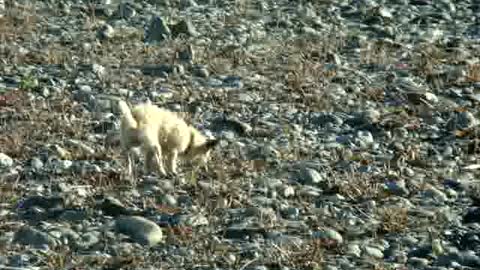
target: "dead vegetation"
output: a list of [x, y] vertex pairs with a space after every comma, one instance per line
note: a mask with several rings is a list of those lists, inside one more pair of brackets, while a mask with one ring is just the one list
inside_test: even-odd
[[400, 233], [405, 231], [408, 227], [408, 209], [404, 208], [391, 208], [387, 207], [379, 210], [382, 221], [381, 225], [379, 229], [379, 233]]
[[[90, 47], [76, 47], [57, 41], [25, 53], [12, 50], [14, 42], [22, 42], [45, 32], [45, 28], [34, 26], [42, 23], [35, 11], [26, 7], [15, 14], [11, 13], [0, 19], [0, 46], [0, 60], [9, 65], [36, 64], [88, 64], [95, 63], [108, 67], [118, 64], [115, 79], [106, 79], [102, 84], [131, 89], [144, 89], [155, 88], [154, 79], [135, 74], [128, 74], [124, 69], [146, 65], [177, 64], [181, 61], [179, 55], [185, 51], [196, 52], [192, 56], [195, 63], [206, 65], [212, 75], [245, 74], [245, 70], [252, 70], [268, 79], [263, 86], [247, 86], [248, 91], [260, 93], [265, 100], [273, 100], [306, 111], [348, 110], [341, 104], [337, 104], [326, 91], [331, 84], [341, 82], [347, 89], [349, 82], [340, 75], [341, 58], [336, 54], [348, 46], [346, 37], [337, 36], [334, 28], [321, 38], [306, 41], [303, 37], [286, 42], [286, 47], [265, 39], [263, 48], [252, 50], [236, 46], [212, 44], [190, 48], [187, 41], [180, 39], [166, 41], [162, 46], [139, 46], [130, 41], [143, 39], [143, 31], [120, 30], [111, 40], [97, 42], [94, 37], [99, 28], [93, 6], [85, 21], [84, 34], [91, 39]], [[33, 157], [46, 145], [61, 145], [69, 153], [66, 158], [74, 160], [119, 160], [117, 149], [107, 148], [92, 154], [62, 143], [67, 139], [85, 140], [90, 128], [79, 105], [72, 103], [70, 97], [66, 96], [50, 99], [46, 105], [41, 101], [32, 101], [27, 93], [36, 89], [35, 77], [23, 79], [20, 91], [0, 97], [0, 151], [15, 159], [25, 161]], [[198, 170], [187, 173], [187, 191], [196, 199], [195, 204], [205, 208], [213, 227], [219, 225], [213, 222], [224, 208], [243, 207], [248, 204], [248, 198], [242, 197], [242, 184], [248, 174], [259, 176], [273, 168], [264, 160], [225, 159], [220, 156], [211, 163], [208, 171]], [[382, 66], [401, 64], [414, 69], [419, 76], [427, 79], [435, 75], [444, 63], [453, 61], [440, 45], [422, 44], [415, 48], [409, 63], [395, 63], [394, 58], [399, 54], [405, 53], [407, 49], [392, 43], [373, 41], [362, 44], [358, 63], [353, 64], [354, 69], [360, 65]], [[255, 264], [256, 260], [214, 260], [239, 252], [234, 246], [217, 245], [210, 234], [194, 230], [188, 227], [165, 228], [168, 243], [184, 247], [195, 247], [196, 256], [191, 257], [192, 265], [204, 265], [242, 269]], [[81, 269], [86, 265], [107, 269], [138, 268], [149, 265], [154, 258], [129, 254], [108, 258], [82, 258], [72, 255], [70, 251], [59, 251], [45, 254], [42, 264], [52, 269]], [[277, 253], [269, 255], [267, 265], [273, 267], [285, 266], [303, 269], [320, 269], [331, 244], [318, 239], [310, 239], [301, 246], [289, 245], [276, 247]], [[339, 182], [334, 191], [353, 201], [375, 200], [379, 201], [388, 196], [381, 191], [384, 179], [356, 173], [332, 176]], [[118, 189], [121, 178], [120, 172], [89, 172], [65, 176], [65, 182], [95, 186], [98, 190], [107, 192]], [[176, 94], [174, 99], [191, 101], [195, 99], [211, 103], [227, 112], [237, 110], [230, 106], [230, 97], [223, 93], [192, 94], [196, 91], [178, 82], [169, 83]], [[377, 214], [382, 218], [378, 233], [401, 233], [408, 229], [408, 211], [404, 208], [383, 208]], [[13, 205], [21, 192], [20, 186], [1, 183], [0, 188], [0, 203]], [[292, 147], [281, 153], [280, 160], [299, 160], [311, 158], [310, 153], [305, 153], [295, 146], [295, 139], [291, 138]], [[369, 84], [361, 91], [367, 99], [376, 102], [384, 102], [385, 88]], [[480, 81], [480, 64], [468, 64], [466, 79], [468, 83]], [[199, 181], [210, 181], [223, 184], [222, 188], [210, 193], [200, 188]], [[177, 210], [161, 208], [159, 199], [144, 203], [150, 206], [158, 206], [158, 211], [164, 213]], [[246, 1], [239, 1], [236, 12], [243, 15], [247, 9]], [[278, 95], [272, 91], [280, 87], [269, 82], [278, 82], [288, 94]], [[227, 18], [226, 26], [241, 23], [237, 16]], [[365, 165], [371, 161], [362, 159], [357, 161]], [[386, 269], [382, 264], [374, 269]], [[155, 258], [161, 261], [166, 258]]]
[[[48, 104], [43, 103], [30, 100], [26, 92], [20, 90], [15, 92], [15, 100], [10, 106], [0, 107], [0, 119], [3, 127], [0, 131], [0, 151], [14, 158], [27, 159], [36, 153], [41, 147], [51, 144], [56, 144], [68, 138], [75, 139], [82, 139], [86, 136], [88, 127], [84, 121], [74, 120], [79, 116], [74, 107], [67, 97], [63, 97], [49, 100]], [[47, 107], [43, 109], [38, 109], [42, 107]]]
[[360, 173], [351, 173], [340, 176], [337, 177], [339, 183], [338, 190], [341, 195], [345, 196], [350, 199], [356, 201], [361, 201], [369, 199], [381, 199], [384, 195], [382, 187], [383, 180], [380, 178], [375, 178], [369, 175], [364, 174]]
[[308, 269], [313, 270], [317, 269], [321, 269], [324, 262], [324, 258], [329, 249], [331, 249], [331, 246], [323, 240], [319, 239], [311, 239], [306, 241], [303, 246], [289, 245], [282, 245], [277, 247], [275, 254], [269, 254], [270, 262], [266, 265], [273, 267], [280, 267], [285, 266], [295, 268]]

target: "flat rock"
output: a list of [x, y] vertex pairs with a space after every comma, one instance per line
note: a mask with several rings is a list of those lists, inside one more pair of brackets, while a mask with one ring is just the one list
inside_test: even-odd
[[144, 245], [153, 246], [163, 241], [163, 236], [162, 229], [154, 222], [143, 217], [139, 216], [124, 216], [116, 219], [115, 223], [115, 227], [118, 232], [122, 233], [127, 235], [140, 244]]
[[28, 226], [24, 226], [18, 230], [15, 234], [13, 241], [20, 244], [39, 248], [43, 248], [46, 246], [52, 248], [57, 245], [57, 241], [52, 237], [46, 233], [30, 227]]

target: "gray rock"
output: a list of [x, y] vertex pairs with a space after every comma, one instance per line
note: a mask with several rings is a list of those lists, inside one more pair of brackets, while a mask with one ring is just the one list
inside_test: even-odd
[[466, 111], [464, 112], [459, 113], [457, 120], [457, 125], [461, 128], [469, 128], [477, 125], [478, 123], [477, 119], [476, 118], [471, 112]]
[[431, 245], [421, 245], [423, 246], [418, 246], [414, 247], [410, 252], [409, 250], [408, 257], [410, 257], [427, 258], [431, 253], [432, 252]]
[[97, 76], [101, 78], [102, 76], [103, 78], [106, 72], [105, 67], [99, 64], [94, 63], [93, 65], [92, 63], [92, 69], [93, 73], [97, 75]]
[[429, 261], [428, 259], [424, 258], [411, 257], [410, 259], [409, 257], [407, 263], [412, 266], [416, 268], [422, 268], [428, 266], [430, 262]]
[[317, 125], [324, 126], [329, 123], [333, 124], [335, 126], [341, 126], [343, 123], [343, 119], [339, 115], [332, 113], [328, 113], [322, 112], [320, 113], [314, 113], [311, 118], [311, 120], [310, 120], [312, 124]]
[[324, 177], [317, 171], [314, 169], [306, 167], [302, 167], [297, 174], [298, 174], [299, 179], [298, 177], [299, 182], [307, 184], [314, 185], [319, 183], [323, 181], [325, 181]]
[[54, 160], [49, 164], [51, 169], [56, 173], [58, 174], [62, 174], [67, 172], [72, 166], [73, 165], [73, 161], [69, 160]]
[[444, 202], [448, 201], [448, 196], [443, 192], [432, 186], [430, 186], [425, 190], [424, 195], [428, 197], [432, 198], [440, 202]]
[[78, 85], [78, 90], [75, 90], [73, 93], [73, 98], [75, 101], [82, 102], [90, 103], [94, 102], [95, 98], [93, 94], [93, 92], [92, 88], [88, 85], [80, 85], [79, 87]]
[[133, 7], [132, 3], [126, 2], [124, 2], [119, 4], [117, 13], [120, 18], [128, 19], [134, 17], [136, 14], [137, 13], [134, 6]]
[[142, 72], [146, 75], [154, 76], [167, 77], [175, 72], [174, 66], [166, 64], [162, 64], [160, 65], [152, 65], [144, 66], [142, 70]]
[[466, 111], [467, 112], [461, 112], [457, 114], [454, 115], [447, 123], [447, 127], [451, 130], [461, 129], [465, 129], [470, 128], [477, 125], [478, 121], [474, 115], [470, 112]]
[[4, 18], [3, 17], [5, 14], [5, 0], [0, 0], [0, 18]]
[[183, 8], [196, 7], [197, 5], [197, 3], [193, 0], [180, 0], [180, 6]]
[[361, 255], [361, 250], [360, 245], [356, 244], [349, 244], [347, 247], [347, 249], [346, 254], [357, 257], [360, 257]]
[[45, 209], [63, 209], [65, 205], [65, 201], [63, 197], [57, 196], [42, 196], [38, 195], [40, 196], [32, 196], [25, 198], [21, 203], [20, 201], [19, 208], [22, 209], [27, 209], [35, 207], [37, 207]]
[[476, 268], [480, 267], [480, 258], [472, 251], [467, 251], [463, 252], [457, 251], [452, 251], [447, 254], [438, 257], [436, 261], [436, 264], [440, 266], [445, 266], [447, 267], [451, 266], [453, 262], [457, 263], [463, 266], [472, 267]]
[[169, 206], [175, 206], [177, 205], [177, 201], [175, 197], [169, 194], [165, 194], [162, 198], [161, 200], [163, 204], [165, 204]]
[[373, 124], [377, 123], [380, 119], [381, 115], [379, 111], [373, 109], [369, 109], [362, 112], [355, 114], [353, 118], [348, 120], [347, 123], [351, 124], [355, 126], [359, 126]]
[[283, 218], [288, 219], [295, 220], [299, 218], [300, 214], [300, 209], [295, 207], [288, 207], [284, 209], [282, 209], [281, 213]]
[[144, 245], [153, 246], [159, 243], [163, 240], [163, 234], [161, 228], [154, 222], [142, 217], [138, 216], [127, 216], [125, 217], [119, 217], [115, 222], [115, 227], [118, 232], [128, 235], [133, 240], [140, 244]]
[[282, 193], [280, 193], [284, 196], [283, 197], [287, 198], [291, 197], [295, 195], [295, 190], [293, 186], [287, 185], [283, 185], [282, 189]]
[[13, 166], [13, 159], [7, 155], [3, 153], [0, 153], [0, 168], [8, 168], [12, 166]]
[[193, 76], [195, 76], [203, 78], [208, 78], [210, 74], [207, 67], [203, 65], [194, 65], [196, 66], [192, 67], [192, 71]]
[[149, 43], [160, 42], [170, 37], [171, 33], [170, 29], [164, 20], [159, 16], [154, 16], [151, 21], [149, 26], [145, 34], [145, 42]]
[[[33, 256], [29, 254], [16, 254], [12, 256], [11, 255], [10, 261], [9, 259], [8, 265], [14, 268], [11, 270], [24, 269], [33, 270], [39, 268], [31, 268], [27, 266], [31, 265], [31, 263], [32, 259], [33, 261], [35, 260], [34, 256]], [[8, 270], [12, 268], [6, 267], [1, 267], [7, 270]]]
[[399, 179], [395, 181], [390, 181], [385, 183], [385, 190], [390, 193], [399, 196], [405, 196], [409, 194], [409, 190], [407, 189], [405, 181], [403, 179]]
[[86, 211], [76, 210], [67, 210], [61, 214], [59, 218], [62, 220], [68, 221], [75, 222], [81, 221], [87, 219], [89, 215], [88, 214]]
[[174, 25], [170, 25], [171, 32], [172, 38], [176, 38], [181, 35], [185, 35], [187, 37], [196, 36], [197, 34], [195, 28], [190, 20], [181, 20], [181, 21]]
[[52, 237], [46, 233], [30, 227], [28, 226], [24, 226], [18, 230], [15, 234], [14, 238], [14, 242], [19, 244], [32, 246], [38, 248], [42, 248], [47, 246], [51, 249], [57, 245], [57, 241]]
[[322, 190], [313, 186], [307, 185], [306, 186], [302, 186], [297, 192], [297, 195], [300, 196], [313, 197], [317, 197], [321, 196], [322, 192]]
[[374, 143], [374, 139], [372, 135], [369, 131], [358, 131], [356, 134], [355, 141], [361, 148], [365, 148], [370, 146]]
[[104, 40], [113, 38], [115, 34], [115, 30], [114, 29], [111, 25], [107, 24], [104, 24], [98, 31], [97, 36], [100, 40]]
[[378, 259], [382, 259], [384, 256], [383, 252], [381, 250], [374, 247], [365, 246], [363, 249], [364, 253], [368, 256], [371, 257]]
[[104, 199], [98, 203], [97, 208], [102, 210], [104, 213], [104, 215], [117, 216], [130, 214], [132, 212], [124, 206], [118, 199], [109, 196]]
[[252, 131], [252, 127], [249, 124], [242, 121], [236, 118], [226, 118], [223, 117], [215, 119], [211, 122], [210, 129], [218, 131], [223, 130], [230, 130], [242, 136], [244, 136], [248, 134]]
[[76, 242], [76, 246], [82, 249], [86, 249], [85, 250], [89, 249], [95, 245], [100, 242], [100, 236], [101, 236], [100, 232], [96, 231], [93, 231], [82, 234], [80, 237]]
[[203, 215], [199, 214], [194, 214], [192, 215], [183, 215], [179, 217], [179, 220], [180, 224], [191, 227], [203, 226], [207, 226], [209, 225], [209, 221], [207, 217]]
[[313, 28], [311, 27], [305, 26], [301, 28], [301, 33], [308, 37], [312, 38], [316, 38], [321, 37], [321, 33]]
[[266, 233], [264, 228], [259, 227], [252, 224], [248, 221], [243, 221], [242, 223], [234, 224], [224, 230], [224, 237], [228, 238], [229, 239], [247, 239], [258, 236], [259, 235], [263, 235]]
[[328, 229], [327, 227], [327, 229], [316, 231], [313, 233], [313, 237], [323, 239], [328, 241], [332, 241], [337, 244], [339, 245], [343, 243], [343, 238], [341, 234], [336, 231], [332, 229]]
[[95, 150], [91, 147], [85, 144], [84, 142], [72, 139], [67, 139], [66, 142], [67, 145], [77, 148], [84, 153], [89, 155], [93, 155], [95, 152]]

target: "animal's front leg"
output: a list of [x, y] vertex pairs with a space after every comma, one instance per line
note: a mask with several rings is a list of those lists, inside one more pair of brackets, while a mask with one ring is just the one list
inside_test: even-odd
[[166, 174], [166, 173], [163, 162], [162, 155], [162, 151], [160, 146], [156, 146], [158, 147], [155, 147], [155, 153], [154, 158], [155, 156], [155, 161], [158, 165], [158, 169], [161, 175], [165, 176]]
[[128, 153], [127, 156], [127, 173], [129, 177], [132, 177], [133, 175], [133, 163], [131, 155], [131, 153]]

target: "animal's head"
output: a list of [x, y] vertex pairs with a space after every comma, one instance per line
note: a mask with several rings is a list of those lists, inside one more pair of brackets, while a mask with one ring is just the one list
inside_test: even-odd
[[192, 130], [190, 137], [190, 143], [186, 151], [185, 151], [188, 156], [189, 160], [199, 160], [205, 164], [210, 158], [211, 153], [214, 148], [221, 142], [217, 139], [207, 139], [202, 135], [198, 131]]

